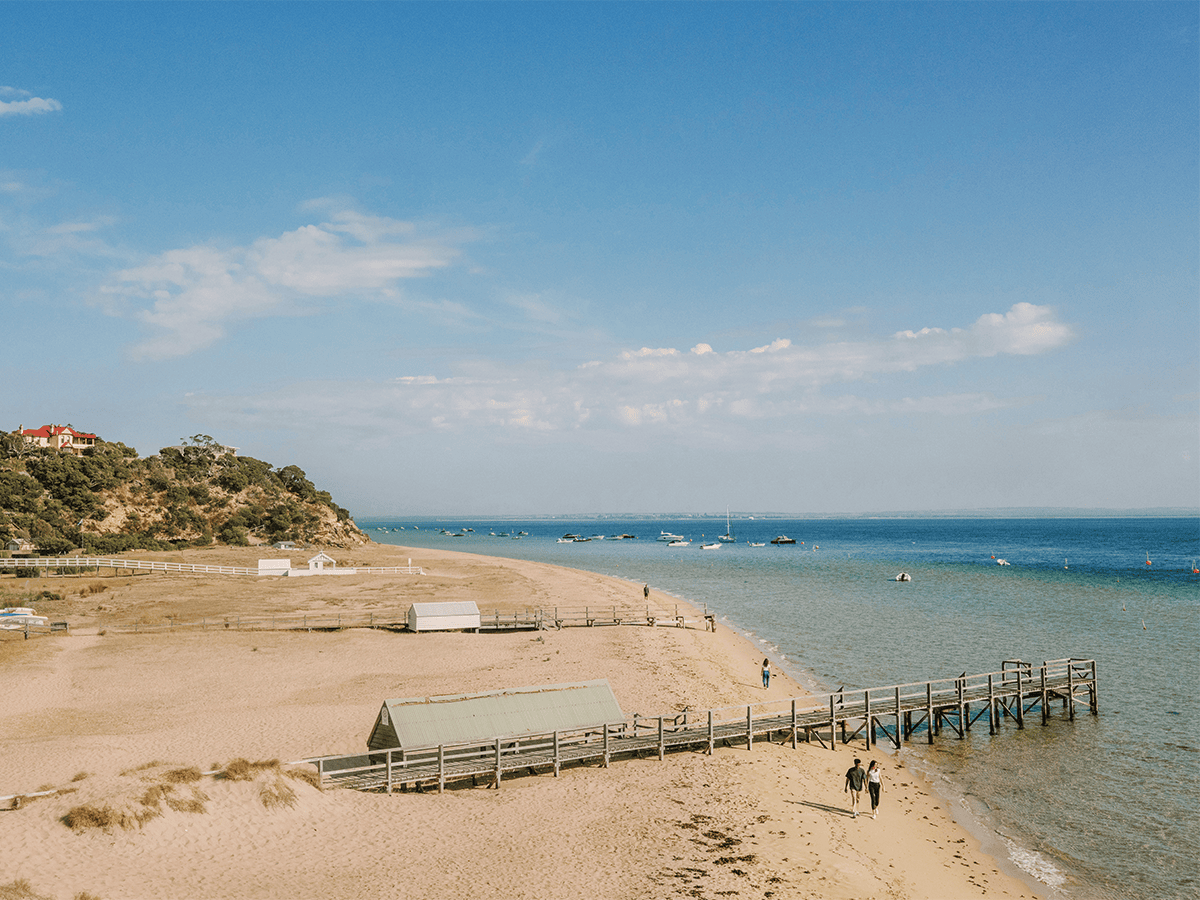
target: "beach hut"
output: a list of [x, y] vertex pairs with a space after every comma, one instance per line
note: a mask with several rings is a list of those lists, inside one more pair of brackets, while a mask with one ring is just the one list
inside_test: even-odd
[[413, 632], [428, 631], [471, 630], [478, 632], [480, 625], [480, 613], [475, 601], [415, 603], [409, 609], [408, 618], [408, 630]]
[[465, 695], [447, 695], [389, 700], [384, 701], [368, 740], [369, 750], [403, 749], [480, 741], [484, 745], [499, 737], [597, 729], [624, 723], [624, 716], [606, 678], [586, 682], [525, 687]]
[[310, 571], [322, 572], [327, 567], [334, 568], [337, 564], [335, 559], [323, 551], [308, 560], [308, 567]]

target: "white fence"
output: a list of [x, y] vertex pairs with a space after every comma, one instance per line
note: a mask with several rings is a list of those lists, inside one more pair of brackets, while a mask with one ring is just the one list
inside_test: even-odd
[[[30, 558], [0, 558], [0, 570], [28, 568], [39, 569], [89, 569], [108, 568], [116, 570], [153, 571], [194, 574], [238, 575], [243, 576], [280, 575], [280, 570], [261, 570], [256, 567], [202, 565], [147, 560], [83, 557]], [[402, 567], [351, 567], [328, 570], [342, 574], [398, 574], [419, 575], [424, 574], [422, 567], [406, 566]]]

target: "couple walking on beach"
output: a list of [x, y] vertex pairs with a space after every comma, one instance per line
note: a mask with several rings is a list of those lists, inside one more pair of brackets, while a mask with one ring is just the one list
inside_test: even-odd
[[869, 790], [871, 801], [872, 818], [877, 818], [877, 811], [881, 788], [881, 770], [876, 760], [872, 760], [867, 770], [863, 770], [860, 759], [855, 758], [853, 767], [848, 770], [845, 777], [845, 792], [849, 793], [851, 798], [851, 811], [853, 817], [859, 817], [858, 807], [860, 795], [865, 785]]

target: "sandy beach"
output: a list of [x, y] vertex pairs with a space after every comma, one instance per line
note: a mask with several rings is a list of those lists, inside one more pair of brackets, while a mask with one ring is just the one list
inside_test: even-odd
[[[1027, 885], [1007, 875], [953, 819], [927, 783], [886, 756], [880, 818], [851, 818], [842, 776], [864, 747], [770, 744], [628, 761], [506, 780], [502, 786], [388, 794], [318, 789], [287, 763], [316, 755], [362, 752], [381, 702], [387, 698], [470, 692], [606, 678], [626, 715], [666, 715], [799, 696], [801, 687], [777, 671], [768, 691], [760, 685], [758, 648], [728, 629], [611, 627], [503, 634], [412, 634], [389, 630], [295, 631], [179, 630], [131, 633], [131, 624], [293, 612], [396, 611], [417, 600], [475, 600], [481, 609], [642, 604], [641, 586], [605, 576], [529, 562], [374, 545], [331, 553], [343, 565], [420, 565], [421, 576], [354, 575], [294, 579], [171, 575], [0, 578], [5, 605], [17, 605], [20, 592], [52, 591], [63, 599], [36, 602], [39, 613], [71, 622], [71, 632], [32, 639], [4, 633], [0, 643], [0, 796], [55, 791], [53, 795], [0, 804], [0, 898], [132, 898], [455, 898], [459, 900], [668, 897], [913, 898], [1034, 897]], [[248, 566], [271, 552], [222, 548], [138, 557]], [[81, 807], [106, 808], [146, 820], [88, 828], [70, 814]], [[225, 771], [238, 760], [282, 762], [252, 770], [246, 780], [197, 773]], [[679, 601], [651, 587], [650, 603], [671, 612]]]

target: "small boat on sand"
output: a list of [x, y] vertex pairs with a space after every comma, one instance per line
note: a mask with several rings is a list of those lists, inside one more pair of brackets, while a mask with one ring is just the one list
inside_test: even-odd
[[0, 629], [13, 630], [22, 630], [27, 627], [41, 627], [48, 626], [49, 622], [47, 617], [37, 615], [34, 609], [21, 607], [0, 608]]

